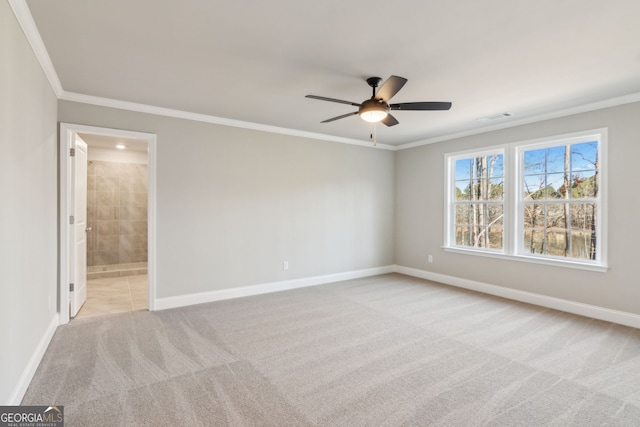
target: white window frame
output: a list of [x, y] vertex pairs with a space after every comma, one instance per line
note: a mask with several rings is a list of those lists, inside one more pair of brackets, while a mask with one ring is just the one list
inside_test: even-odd
[[[481, 157], [489, 155], [503, 155], [503, 176], [506, 177], [506, 151], [504, 146], [495, 146], [476, 150], [469, 150], [445, 156], [447, 163], [446, 167], [448, 187], [446, 191], [446, 201], [445, 206], [448, 208], [445, 213], [446, 222], [445, 231], [445, 247], [466, 250], [476, 250], [488, 253], [501, 254], [505, 253], [505, 246], [507, 242], [505, 231], [506, 223], [504, 220], [508, 206], [507, 200], [505, 198], [508, 190], [504, 187], [508, 184], [504, 179], [503, 188], [504, 193], [502, 202], [503, 208], [503, 249], [483, 248], [477, 248], [466, 246], [460, 246], [456, 245], [455, 230], [456, 226], [455, 217], [455, 208], [458, 204], [456, 198], [456, 178], [454, 174], [456, 161], [476, 157]], [[496, 204], [499, 202], [489, 201], [490, 204]]]
[[[604, 272], [608, 270], [607, 251], [608, 234], [607, 229], [607, 202], [608, 192], [607, 179], [608, 169], [607, 160], [608, 128], [596, 129], [488, 147], [445, 154], [445, 225], [443, 250], [450, 252], [492, 257], [550, 265]], [[524, 151], [586, 142], [598, 140], [598, 167], [599, 190], [595, 201], [598, 207], [598, 214], [596, 218], [596, 229], [598, 240], [596, 260], [556, 257], [549, 255], [532, 254], [524, 251], [523, 183], [524, 175], [523, 167]], [[503, 250], [479, 248], [455, 245], [455, 161], [463, 159], [497, 153], [503, 153], [504, 194], [503, 223]]]

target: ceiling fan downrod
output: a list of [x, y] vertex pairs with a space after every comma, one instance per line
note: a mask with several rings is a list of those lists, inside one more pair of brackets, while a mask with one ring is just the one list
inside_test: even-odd
[[376, 93], [376, 89], [382, 81], [382, 78], [378, 77], [371, 77], [366, 79], [366, 80], [368, 84], [372, 89], [372, 99], [375, 98]]

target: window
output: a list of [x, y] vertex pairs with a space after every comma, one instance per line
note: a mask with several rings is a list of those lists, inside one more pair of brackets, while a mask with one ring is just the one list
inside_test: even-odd
[[523, 148], [519, 150], [522, 190], [520, 196], [519, 214], [522, 226], [519, 231], [522, 244], [520, 251], [527, 253], [586, 260], [596, 260], [598, 252], [598, 235], [597, 231], [599, 175], [598, 140], [594, 140], [539, 148]]
[[606, 129], [539, 140], [514, 143], [483, 150], [449, 154], [445, 155], [447, 175], [445, 241], [445, 249], [525, 260], [603, 270], [606, 266], [605, 237], [603, 233], [606, 209], [604, 193], [604, 152], [606, 141]]
[[504, 156], [501, 151], [488, 153], [477, 153], [472, 156], [466, 155], [455, 159], [455, 197], [453, 201], [453, 209], [455, 228], [455, 244], [459, 246], [490, 249], [503, 249], [503, 225], [502, 221], [504, 209], [503, 188], [503, 160]]

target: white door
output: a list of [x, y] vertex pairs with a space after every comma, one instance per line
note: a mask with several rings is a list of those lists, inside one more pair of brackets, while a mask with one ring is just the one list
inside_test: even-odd
[[72, 253], [70, 257], [73, 289], [70, 289], [70, 316], [75, 317], [86, 300], [87, 292], [86, 282], [87, 260], [87, 232], [90, 231], [87, 227], [87, 145], [80, 137], [76, 135], [75, 142], [75, 155], [72, 161], [73, 194], [71, 196], [73, 209], [74, 223], [70, 228], [71, 232]]

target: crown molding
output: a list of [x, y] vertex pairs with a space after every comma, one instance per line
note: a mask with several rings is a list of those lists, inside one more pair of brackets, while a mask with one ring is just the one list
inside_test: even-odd
[[52, 89], [59, 99], [63, 92], [63, 88], [38, 30], [25, 0], [9, 0], [9, 4], [13, 10], [14, 14], [24, 33], [43, 71], [47, 78]]
[[[371, 142], [316, 133], [292, 129], [226, 118], [191, 112], [125, 101], [118, 100], [94, 96], [71, 92], [63, 91], [59, 99], [69, 101], [126, 110], [182, 119], [227, 126], [259, 131], [286, 135], [319, 140], [335, 142], [372, 148], [374, 147]], [[375, 148], [395, 151], [397, 147], [385, 144], [377, 144]]]
[[394, 151], [398, 148], [394, 146], [385, 144], [373, 145], [370, 141], [366, 141], [267, 125], [172, 109], [100, 97], [65, 91], [59, 79], [47, 50], [36, 26], [31, 13], [25, 0], [8, 0], [16, 18], [24, 33], [53, 91], [58, 99], [158, 115], [253, 130], [319, 140]]
[[640, 92], [625, 95], [570, 108], [505, 122], [476, 129], [459, 132], [399, 145], [379, 144], [374, 146], [370, 141], [366, 141], [280, 127], [219, 117], [149, 105], [111, 99], [65, 91], [60, 81], [25, 0], [8, 0], [8, 1], [50, 84], [58, 99], [170, 117], [273, 133], [325, 141], [396, 151], [413, 148], [421, 146], [528, 124], [582, 113], [640, 101]]
[[509, 121], [494, 125], [466, 131], [449, 134], [439, 137], [432, 138], [396, 146], [396, 150], [403, 150], [464, 137], [476, 135], [508, 128], [549, 120], [602, 109], [636, 102], [640, 102], [640, 92], [625, 95], [574, 107], [563, 109], [548, 113], [541, 114], [517, 120]]

